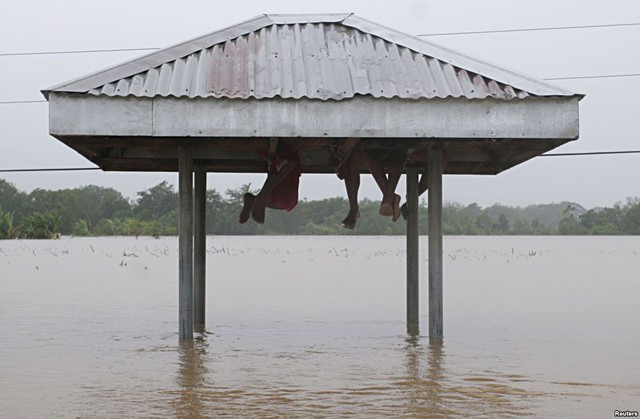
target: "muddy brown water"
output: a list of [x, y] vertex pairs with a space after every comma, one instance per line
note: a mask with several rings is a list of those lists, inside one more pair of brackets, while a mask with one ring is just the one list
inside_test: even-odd
[[444, 237], [444, 341], [428, 340], [426, 238], [421, 237], [421, 336], [405, 335], [405, 246], [403, 237], [208, 237], [207, 329], [190, 344], [179, 345], [177, 333], [177, 238], [64, 238], [54, 241], [0, 241], [0, 418], [225, 417], [561, 417], [614, 418], [614, 410], [640, 410], [640, 237]]

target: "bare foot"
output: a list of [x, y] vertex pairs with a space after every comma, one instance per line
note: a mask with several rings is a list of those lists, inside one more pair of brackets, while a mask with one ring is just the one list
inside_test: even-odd
[[342, 221], [341, 226], [345, 228], [353, 230], [355, 228], [357, 220], [360, 216], [359, 210], [355, 209], [357, 210], [350, 210], [346, 218]]
[[408, 208], [406, 203], [404, 203], [400, 208], [401, 214], [403, 218], [404, 219], [406, 220], [408, 216]]
[[395, 222], [399, 219], [401, 215], [401, 211], [400, 206], [401, 198], [399, 195], [395, 194], [393, 200], [393, 209], [392, 207], [393, 216], [392, 221]]
[[253, 203], [256, 197], [250, 193], [245, 193], [243, 197], [243, 207], [239, 216], [239, 224], [243, 224], [247, 222], [251, 214]]
[[266, 201], [260, 197], [256, 197], [254, 200], [251, 212], [251, 216], [253, 220], [262, 225], [265, 221]]
[[383, 197], [383, 199], [381, 203], [379, 211], [380, 215], [387, 216], [392, 216], [393, 214], [393, 202], [392, 200], [388, 200]]

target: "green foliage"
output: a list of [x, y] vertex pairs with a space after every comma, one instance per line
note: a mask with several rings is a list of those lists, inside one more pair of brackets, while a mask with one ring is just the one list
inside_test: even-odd
[[[138, 193], [136, 201], [130, 202], [116, 190], [94, 186], [54, 191], [37, 189], [28, 194], [18, 191], [12, 184], [0, 179], [0, 238], [30, 237], [49, 238], [64, 234], [72, 234], [77, 236], [96, 235], [153, 236], [176, 235], [178, 231], [178, 194], [167, 181]], [[553, 234], [576, 235], [597, 235], [640, 234], [640, 199], [629, 199], [624, 203], [618, 203], [610, 208], [585, 209], [578, 204], [567, 202], [521, 207], [512, 207], [496, 204], [484, 209], [475, 203], [464, 205], [447, 202], [443, 205], [443, 233], [449, 235], [546, 235]], [[245, 192], [257, 193], [248, 183], [239, 188], [228, 190], [223, 194], [209, 189], [206, 196], [206, 234], [226, 235], [405, 235], [407, 225], [402, 219], [394, 223], [390, 217], [383, 217], [378, 214], [380, 202], [365, 199], [360, 202], [360, 217], [355, 230], [344, 229], [340, 226], [349, 209], [348, 201], [342, 197], [311, 201], [302, 200], [291, 212], [267, 209], [266, 224], [258, 224], [251, 221], [241, 225], [238, 220]], [[419, 207], [419, 234], [428, 234], [427, 208], [424, 199]]]
[[120, 224], [121, 224], [120, 219], [116, 219], [112, 220], [108, 219], [101, 219], [95, 227], [93, 233], [98, 236], [110, 236], [117, 235], [116, 232], [121, 230]]
[[14, 225], [19, 225], [24, 217], [28, 215], [30, 212], [28, 208], [28, 198], [26, 194], [17, 190], [14, 185], [0, 178], [0, 208], [7, 213], [13, 214], [13, 221]]
[[588, 233], [588, 229], [580, 223], [579, 219], [580, 217], [577, 213], [577, 208], [573, 205], [568, 205], [563, 212], [564, 217], [560, 220], [558, 230], [560, 234], [565, 235], [583, 235]]
[[625, 230], [624, 223], [624, 218], [625, 210], [619, 203], [612, 208], [608, 208], [592, 209], [579, 216], [580, 222], [588, 234], [599, 235], [615, 235], [620, 234]]
[[164, 181], [159, 184], [145, 191], [138, 192], [138, 199], [134, 209], [134, 213], [139, 220], [150, 220], [155, 217], [163, 216], [173, 211], [177, 211], [179, 203], [178, 194], [168, 182]]
[[72, 234], [75, 236], [89, 236], [90, 234], [89, 229], [89, 225], [87, 221], [88, 220], [80, 219], [74, 223], [73, 230]]
[[504, 213], [500, 213], [497, 220], [496, 225], [496, 229], [498, 233], [502, 235], [507, 234], [509, 233], [510, 229], [510, 222]]
[[13, 239], [17, 237], [18, 233], [16, 229], [14, 229], [13, 218], [13, 213], [9, 212], [3, 212], [0, 207], [0, 239]]
[[637, 198], [636, 200], [628, 200], [625, 210], [622, 220], [623, 227], [627, 234], [640, 235], [640, 202]]
[[588, 233], [588, 230], [583, 226], [580, 223], [576, 218], [572, 217], [568, 217], [562, 219], [559, 224], [559, 228], [558, 230], [561, 235], [584, 235]]
[[36, 189], [26, 196], [27, 203], [24, 207], [24, 216], [36, 212], [44, 213], [50, 211], [55, 212], [61, 216], [60, 234], [72, 234], [76, 221], [82, 219], [86, 220], [90, 226], [95, 226], [102, 218], [111, 218], [118, 214], [125, 213], [132, 217], [131, 207], [128, 201], [117, 191], [111, 188], [106, 188], [95, 186], [86, 186], [76, 189], [66, 189], [54, 191], [40, 189]]
[[20, 236], [29, 239], [52, 239], [60, 237], [60, 227], [62, 219], [58, 213], [51, 211], [46, 213], [34, 212], [29, 217], [25, 218], [20, 228]]

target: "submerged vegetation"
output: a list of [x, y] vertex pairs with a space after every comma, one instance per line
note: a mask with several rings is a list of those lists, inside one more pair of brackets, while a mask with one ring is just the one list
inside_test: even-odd
[[[178, 219], [178, 195], [173, 186], [165, 182], [138, 193], [136, 200], [129, 200], [116, 190], [97, 186], [86, 186], [74, 189], [52, 190], [37, 189], [29, 193], [19, 191], [12, 184], [0, 179], [0, 239], [25, 238], [42, 239], [55, 238], [60, 235], [91, 236], [123, 235], [128, 236], [151, 236], [176, 235]], [[640, 199], [629, 199], [624, 203], [617, 203], [613, 207], [587, 210], [578, 204], [568, 202], [522, 207], [513, 207], [497, 204], [484, 208], [474, 203], [466, 206], [455, 203], [445, 203], [443, 209], [443, 233], [450, 235], [640, 235]], [[268, 211], [266, 224], [261, 225], [251, 222], [241, 225], [237, 221], [244, 193], [250, 190], [250, 184], [240, 188], [226, 191], [224, 195], [215, 190], [207, 190], [207, 234], [226, 235], [393, 235], [405, 233], [405, 223], [401, 220], [393, 224], [389, 218], [378, 215], [378, 202], [365, 199], [360, 204], [361, 215], [355, 230], [346, 230], [339, 225], [349, 209], [345, 198], [333, 198], [315, 201], [301, 201], [292, 212]], [[427, 209], [424, 201], [420, 206], [420, 234], [427, 234]]]

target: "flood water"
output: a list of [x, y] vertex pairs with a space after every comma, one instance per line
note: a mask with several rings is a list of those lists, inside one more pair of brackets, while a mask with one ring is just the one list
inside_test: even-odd
[[177, 330], [177, 238], [65, 238], [54, 241], [0, 241], [0, 418], [226, 417], [563, 417], [614, 418], [614, 410], [640, 410], [640, 237], [444, 237], [444, 341], [428, 340], [426, 238], [421, 236], [421, 335], [413, 338], [405, 334], [405, 243], [402, 237], [208, 237], [207, 332], [198, 335], [192, 344], [179, 345]]

